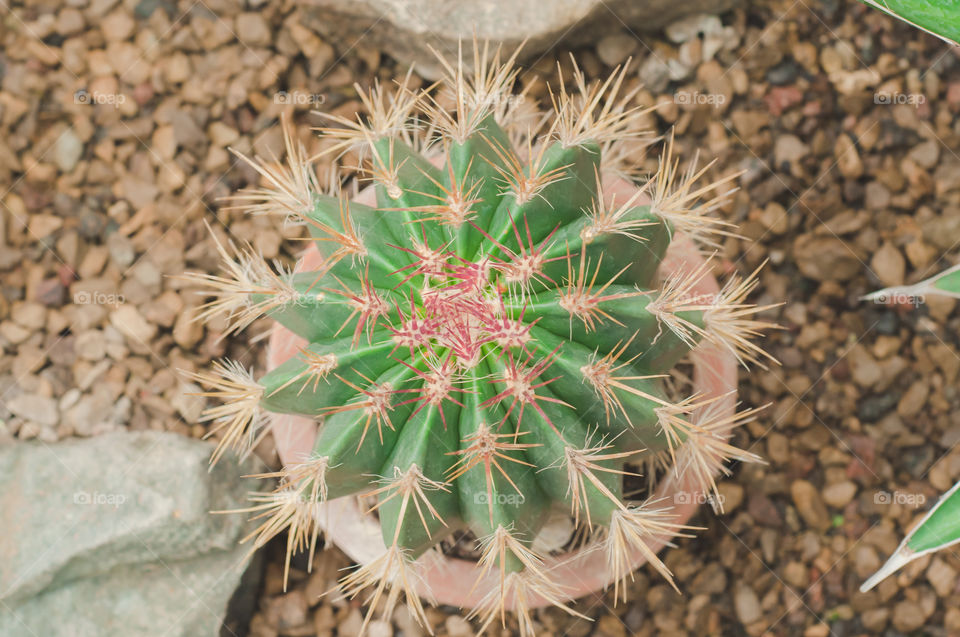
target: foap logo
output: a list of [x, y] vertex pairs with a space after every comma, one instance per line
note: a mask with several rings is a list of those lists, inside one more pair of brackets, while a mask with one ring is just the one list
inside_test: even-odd
[[714, 293], [703, 293], [701, 294], [680, 294], [676, 295], [677, 302], [684, 305], [691, 306], [697, 305], [712, 306], [717, 302], [718, 295]]
[[919, 306], [925, 303], [925, 296], [922, 294], [913, 294], [904, 292], [888, 291], [881, 291], [871, 297], [875, 304], [879, 304], [908, 305]]
[[274, 95], [274, 103], [282, 105], [306, 106], [323, 105], [326, 101], [326, 96], [322, 94], [317, 94], [300, 91], [280, 91]]
[[497, 493], [492, 496], [487, 493], [483, 492], [475, 495], [474, 500], [476, 505], [487, 505], [491, 503], [507, 506], [519, 506], [525, 502], [525, 498], [522, 494], [516, 493]]
[[926, 496], [921, 493], [915, 493], [905, 492], [897, 490], [892, 492], [881, 490], [874, 493], [874, 503], [878, 505], [889, 505], [896, 504], [913, 508], [917, 508], [924, 505], [926, 501]]
[[675, 103], [679, 105], [694, 105], [692, 106], [707, 105], [717, 108], [726, 103], [726, 98], [723, 94], [711, 93], [703, 93], [696, 91], [678, 91], [673, 97]]
[[96, 492], [78, 491], [73, 494], [73, 501], [75, 505], [84, 506], [111, 506], [116, 509], [125, 503], [127, 497], [123, 494], [117, 493], [106, 493]]
[[922, 94], [918, 93], [884, 92], [878, 92], [874, 94], [874, 103], [878, 105], [907, 105], [918, 106], [926, 102], [926, 96]]
[[525, 103], [527, 97], [522, 94], [503, 94], [496, 92], [492, 92], [482, 97], [481, 102], [484, 106], [491, 108], [507, 108]]
[[695, 492], [685, 491], [678, 491], [673, 495], [674, 504], [681, 505], [694, 504], [698, 506], [708, 504], [715, 509], [722, 509], [723, 503], [725, 499], [722, 494], [707, 493], [700, 491]]
[[79, 291], [73, 294], [73, 304], [78, 305], [100, 305], [116, 307], [125, 303], [125, 297], [121, 294], [92, 291]]
[[115, 108], [119, 108], [126, 100], [125, 94], [102, 93], [97, 91], [91, 92], [85, 89], [79, 89], [74, 94], [74, 103], [82, 105], [111, 105]]

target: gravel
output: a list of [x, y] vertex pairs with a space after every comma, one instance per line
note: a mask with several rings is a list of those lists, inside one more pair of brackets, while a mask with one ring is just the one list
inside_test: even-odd
[[[740, 225], [741, 238], [728, 238], [718, 253], [717, 270], [748, 272], [768, 260], [754, 303], [785, 303], [765, 317], [784, 327], [764, 343], [783, 365], [741, 373], [740, 397], [744, 406], [772, 405], [739, 435], [738, 444], [766, 458], [768, 465], [738, 466], [720, 485], [726, 511], [718, 516], [705, 507], [691, 523], [706, 528], [664, 554], [683, 594], [678, 596], [650, 569], [641, 569], [629, 589], [631, 602], [614, 606], [611, 592], [575, 605], [593, 624], [549, 610], [537, 614], [542, 631], [571, 635], [668, 634], [827, 635], [960, 632], [957, 556], [949, 552], [920, 560], [865, 595], [857, 587], [895, 548], [905, 531], [960, 474], [960, 394], [957, 390], [959, 321], [952, 299], [883, 305], [860, 301], [861, 296], [882, 286], [914, 283], [956, 262], [960, 249], [960, 68], [956, 53], [939, 41], [854, 3], [766, 1], [721, 16], [688, 22], [640, 43], [614, 25], [603, 39], [572, 51], [592, 78], [633, 54], [643, 103], [662, 105], [649, 117], [657, 131], [674, 127], [680, 157], [716, 158], [715, 177], [741, 170], [740, 189], [720, 214]], [[175, 277], [185, 270], [217, 272], [204, 221], [288, 264], [303, 244], [267, 219], [246, 217], [222, 207], [219, 198], [257, 179], [227, 151], [278, 153], [282, 143], [275, 126], [281, 112], [296, 120], [312, 155], [324, 145], [308, 133], [317, 103], [281, 103], [279, 91], [317, 97], [323, 109], [352, 117], [360, 108], [352, 83], [389, 82], [406, 71], [361, 40], [351, 51], [336, 50], [303, 21], [295, 4], [214, 2], [192, 6], [166, 2], [17, 3], [0, 33], [0, 183], [9, 184], [0, 210], [0, 442], [99, 435], [117, 428], [165, 430], [200, 438], [209, 428], [197, 422], [205, 400], [175, 370], [198, 370], [224, 354], [262, 369], [263, 343], [250, 340], [270, 325], [257, 321], [243, 336], [222, 340], [222, 326], [192, 322], [199, 299]], [[255, 636], [356, 634], [363, 619], [358, 603], [321, 595], [350, 563], [334, 548], [317, 555], [310, 576], [303, 556], [295, 560], [289, 591], [282, 591], [282, 545], [270, 545], [264, 586], [249, 633]], [[452, 608], [430, 609], [431, 624], [442, 634], [467, 634], [469, 623]], [[375, 623], [375, 634], [418, 634], [402, 605], [391, 622]], [[531, 72], [556, 83], [555, 59], [568, 57], [559, 47], [535, 65]], [[528, 99], [549, 99], [542, 85], [531, 88]], [[258, 452], [275, 468], [270, 440]], [[650, 170], [656, 153], [641, 161]]]

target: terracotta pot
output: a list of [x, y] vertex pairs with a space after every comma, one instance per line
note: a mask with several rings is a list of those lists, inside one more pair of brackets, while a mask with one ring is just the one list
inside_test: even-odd
[[[324, 530], [326, 538], [358, 564], [367, 564], [386, 551], [377, 518], [362, 511], [355, 497], [351, 496], [323, 503], [317, 521]], [[466, 608], [474, 608], [487, 591], [499, 585], [498, 573], [490, 572], [485, 582], [475, 586], [478, 568], [475, 562], [446, 556], [439, 560], [424, 560], [421, 596], [442, 604]], [[612, 581], [607, 569], [605, 552], [585, 548], [545, 559], [546, 566], [563, 586], [566, 599], [572, 600], [604, 590]], [[737, 365], [735, 358], [728, 352], [702, 345], [693, 356], [695, 392], [704, 397], [725, 396], [721, 401], [724, 412], [732, 415], [736, 407]], [[312, 450], [317, 431], [317, 422], [307, 417], [273, 414], [272, 429], [279, 455], [284, 464], [300, 461]], [[698, 492], [693, 480], [667, 472], [650, 500], [659, 500], [657, 507], [671, 508], [676, 524], [686, 524], [698, 508], [697, 499], [675, 495]], [[688, 238], [677, 235], [659, 269], [661, 278], [678, 271], [695, 268], [702, 263], [702, 257]], [[277, 324], [269, 338], [268, 365], [272, 369], [296, 354], [307, 342]], [[297, 270], [315, 270], [323, 260], [312, 243], [298, 265]], [[720, 290], [714, 277], [702, 277], [692, 294], [713, 295]], [[661, 550], [673, 537], [665, 535], [653, 538], [648, 544], [653, 551]], [[646, 561], [640, 552], [631, 557], [634, 570]], [[529, 607], [546, 606], [548, 601], [534, 598]], [[369, 203], [372, 193], [365, 191], [357, 200]]]

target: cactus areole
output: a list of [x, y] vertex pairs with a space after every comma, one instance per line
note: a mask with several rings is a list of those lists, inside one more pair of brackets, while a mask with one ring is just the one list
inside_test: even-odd
[[730, 233], [729, 225], [713, 214], [731, 192], [731, 177], [709, 185], [699, 183], [706, 169], [680, 173], [668, 140], [657, 172], [627, 197], [612, 198], [604, 189], [633, 175], [626, 157], [646, 144], [642, 122], [649, 111], [634, 105], [637, 89], [627, 89], [624, 70], [592, 86], [574, 69], [575, 85], [552, 92], [552, 111], [543, 116], [514, 88], [514, 62], [478, 49], [469, 71], [461, 61], [447, 65], [447, 83], [424, 93], [401, 84], [393, 90], [358, 91], [370, 115], [353, 120], [337, 117], [322, 134], [337, 157], [359, 157], [376, 193], [376, 205], [362, 205], [335, 185], [324, 190], [304, 150], [286, 127], [286, 163], [250, 161], [263, 177], [263, 187], [241, 192], [234, 201], [254, 214], [274, 214], [306, 227], [325, 260], [317, 271], [289, 271], [265, 263], [254, 251], [217, 240], [225, 271], [222, 276], [196, 275], [209, 299], [200, 312], [230, 335], [266, 315], [308, 343], [288, 361], [258, 377], [234, 361], [222, 361], [196, 378], [221, 402], [207, 411], [225, 447], [249, 448], [265, 430], [262, 412], [310, 416], [320, 424], [313, 451], [279, 473], [280, 488], [250, 507], [264, 521], [255, 536], [255, 547], [287, 529], [289, 552], [316, 545], [316, 503], [345, 496], [364, 495], [382, 530], [386, 553], [346, 576], [341, 585], [350, 596], [369, 588], [371, 614], [379, 604], [389, 613], [402, 593], [413, 616], [426, 623], [416, 584], [426, 553], [460, 530], [478, 538], [477, 576], [499, 575], [474, 610], [484, 628], [511, 607], [524, 634], [534, 630], [526, 599], [543, 599], [565, 608], [564, 582], [554, 579], [534, 541], [552, 514], [563, 510], [586, 539], [605, 551], [617, 598], [625, 598], [632, 554], [640, 551], [672, 583], [670, 571], [645, 544], [651, 537], [686, 529], [654, 504], [634, 503], [624, 492], [624, 477], [642, 467], [689, 473], [701, 492], [715, 491], [714, 477], [729, 459], [756, 458], [727, 444], [729, 430], [755, 415], [712, 409], [721, 397], [697, 395], [676, 401], [664, 383], [675, 364], [701, 345], [726, 351], [742, 362], [756, 362], [765, 353], [748, 339], [770, 325], [753, 318], [760, 308], [744, 303], [757, 278], [734, 279], [709, 299], [690, 293], [710, 269], [705, 265], [659, 281], [657, 269], [677, 232], [708, 243]]

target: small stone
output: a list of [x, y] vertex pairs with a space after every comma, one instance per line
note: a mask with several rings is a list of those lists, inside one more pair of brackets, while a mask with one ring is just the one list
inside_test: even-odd
[[895, 394], [884, 393], [886, 394], [872, 395], [868, 396], [860, 400], [857, 411], [858, 417], [865, 422], [876, 422], [895, 406], [897, 402]]
[[64, 304], [66, 288], [59, 278], [51, 278], [43, 280], [37, 287], [36, 292], [36, 300], [48, 307], [58, 307]]
[[800, 140], [796, 135], [786, 134], [777, 137], [774, 147], [774, 153], [775, 161], [777, 166], [790, 165], [800, 160], [809, 154], [810, 148]]
[[200, 387], [192, 383], [185, 383], [179, 388], [171, 402], [172, 405], [188, 424], [194, 424], [199, 423], [206, 402], [203, 396], [201, 395], [202, 391]]
[[179, 51], [174, 53], [168, 58], [165, 61], [164, 67], [166, 79], [172, 83], [183, 83], [191, 77], [192, 71], [190, 60], [188, 56]]
[[944, 598], [949, 597], [957, 588], [957, 571], [945, 561], [939, 557], [934, 557], [931, 562], [926, 572], [926, 577], [933, 587], [939, 597]]
[[922, 167], [929, 170], [936, 166], [940, 156], [940, 146], [937, 140], [931, 139], [917, 145], [906, 156]]
[[129, 238], [118, 233], [114, 233], [109, 236], [107, 243], [110, 256], [113, 262], [121, 269], [125, 269], [133, 263], [136, 255], [133, 245]]
[[859, 177], [863, 174], [863, 165], [853, 140], [847, 134], [842, 134], [838, 136], [834, 149], [834, 154], [840, 174], [849, 179], [855, 179]]
[[771, 201], [767, 205], [758, 215], [758, 219], [763, 226], [775, 235], [780, 235], [785, 233], [789, 228], [789, 216], [785, 208], [775, 201]]
[[338, 627], [337, 634], [340, 635], [352, 636], [360, 634], [363, 623], [363, 616], [361, 613], [359, 608], [354, 607], [350, 611], [346, 618], [342, 621]]
[[100, 25], [100, 29], [107, 40], [114, 41], [122, 41], [128, 39], [133, 33], [135, 26], [135, 22], [123, 7], [112, 12], [101, 20]]
[[271, 31], [262, 15], [258, 13], [242, 13], [236, 17], [236, 29], [238, 38], [245, 46], [262, 46], [269, 45], [271, 41]]
[[[928, 348], [928, 352], [931, 358], [943, 372], [947, 383], [954, 383], [960, 373], [960, 359], [951, 347], [944, 343], [938, 343], [932, 345]], [[952, 447], [953, 443], [945, 446]]]
[[74, 405], [66, 409], [63, 414], [63, 423], [71, 428], [75, 435], [88, 437], [102, 431], [106, 416], [111, 408], [113, 401], [108, 392], [94, 390], [91, 395], [84, 396]]
[[270, 600], [265, 612], [269, 624], [282, 632], [286, 632], [292, 628], [298, 627], [306, 623], [307, 619], [308, 604], [305, 596], [301, 590], [295, 590]]
[[84, 151], [84, 144], [71, 128], [64, 132], [57, 140], [54, 147], [54, 160], [61, 172], [68, 173], [74, 169], [82, 156]]
[[792, 498], [798, 512], [808, 526], [821, 531], [826, 531], [830, 525], [830, 520], [828, 512], [817, 488], [809, 482], [804, 480], [797, 480], [792, 483], [790, 489]]
[[762, 618], [762, 610], [759, 599], [757, 595], [751, 587], [741, 583], [736, 585], [734, 592], [734, 602], [736, 614], [740, 622], [745, 626], [756, 622]]
[[172, 160], [176, 154], [177, 148], [177, 144], [173, 128], [170, 124], [157, 127], [154, 131], [152, 138], [152, 146], [159, 156], [166, 160]]
[[828, 637], [831, 632], [830, 625], [826, 623], [817, 623], [805, 629], [803, 633], [803, 637]]
[[889, 206], [891, 199], [891, 194], [887, 187], [877, 181], [872, 181], [866, 184], [864, 192], [865, 204], [868, 209], [873, 210], [883, 210]]
[[946, 610], [944, 621], [944, 627], [949, 635], [954, 635], [960, 634], [960, 608], [952, 607]]
[[449, 615], [443, 624], [450, 637], [469, 637], [473, 635], [474, 631], [470, 623], [461, 616], [459, 615]]
[[13, 321], [26, 328], [33, 330], [41, 329], [45, 323], [47, 315], [47, 309], [42, 305], [38, 303], [28, 302], [22, 302], [14, 305], [11, 311], [11, 317]]
[[820, 53], [820, 66], [826, 73], [831, 74], [843, 70], [843, 59], [837, 51], [837, 49], [831, 46], [825, 46]]
[[901, 398], [897, 406], [897, 413], [903, 417], [910, 417], [915, 415], [921, 411], [926, 404], [929, 391], [929, 387], [928, 382], [924, 379], [920, 379], [911, 384], [911, 385]]
[[731, 115], [731, 120], [737, 132], [741, 137], [748, 138], [752, 136], [760, 130], [769, 124], [769, 115], [761, 111], [735, 110]]
[[81, 359], [93, 362], [103, 359], [106, 355], [106, 340], [103, 332], [99, 330], [88, 330], [78, 334], [74, 342], [74, 347], [76, 355]]
[[900, 251], [890, 243], [886, 242], [876, 252], [871, 260], [870, 266], [883, 285], [887, 287], [903, 285], [905, 274], [906, 262]]
[[724, 514], [729, 514], [738, 508], [742, 503], [744, 496], [744, 490], [742, 486], [734, 482], [725, 481], [718, 484], [719, 500]]
[[197, 321], [192, 308], [179, 314], [174, 325], [173, 332], [174, 341], [182, 348], [189, 351], [203, 337], [203, 326], [200, 321]]
[[366, 635], [369, 637], [392, 637], [394, 633], [390, 622], [380, 619], [371, 621], [367, 628]]
[[234, 129], [218, 121], [214, 121], [209, 127], [208, 132], [213, 143], [221, 147], [226, 147], [235, 142], [239, 137], [239, 133]]
[[57, 17], [57, 32], [61, 35], [67, 36], [79, 33], [85, 25], [85, 21], [82, 13], [77, 9], [70, 7], [66, 7], [60, 11]]
[[288, 25], [292, 38], [306, 58], [310, 59], [317, 55], [321, 51], [324, 46], [323, 41], [311, 30], [296, 22], [293, 22]]
[[0, 336], [12, 344], [17, 345], [22, 343], [28, 339], [32, 332], [12, 321], [2, 321], [0, 324]]
[[16, 396], [6, 402], [6, 408], [15, 415], [26, 420], [47, 426], [55, 426], [59, 420], [59, 413], [56, 399], [25, 393]]
[[794, 106], [803, 102], [804, 95], [796, 86], [792, 86], [773, 87], [764, 99], [772, 116], [778, 117]]
[[823, 491], [823, 500], [829, 506], [836, 508], [842, 508], [848, 504], [856, 494], [857, 488], [856, 484], [849, 480], [829, 485]]
[[796, 588], [806, 588], [808, 585], [808, 570], [804, 565], [796, 561], [791, 561], [784, 567], [784, 579], [787, 583]]
[[798, 267], [805, 276], [820, 281], [846, 281], [857, 275], [862, 269], [861, 261], [851, 247], [835, 236], [816, 236], [808, 234], [799, 237], [795, 242], [793, 247], [794, 255]]
[[667, 25], [664, 31], [669, 39], [673, 42], [678, 44], [690, 41], [696, 39], [700, 36], [710, 33], [716, 33], [722, 30], [722, 23], [718, 17], [714, 15], [702, 14], [694, 14], [679, 19]]
[[905, 251], [907, 258], [912, 266], [918, 270], [922, 270], [928, 267], [935, 259], [939, 257], [939, 253], [931, 246], [922, 240], [916, 240], [908, 243], [905, 247]]
[[126, 304], [121, 306], [110, 314], [110, 323], [134, 344], [144, 346], [156, 335], [157, 327], [147, 322], [134, 305]]
[[923, 626], [925, 622], [925, 615], [920, 605], [916, 602], [909, 600], [904, 600], [894, 605], [893, 618], [893, 625], [899, 632], [908, 633], [917, 630]]
[[890, 612], [888, 608], [882, 607], [877, 608], [871, 608], [863, 611], [861, 616], [864, 627], [874, 634], [879, 634], [886, 626], [889, 620], [889, 616]]
[[773, 432], [767, 438], [767, 454], [771, 460], [780, 463], [786, 463], [789, 458], [789, 441], [785, 435]]
[[792, 46], [791, 51], [793, 58], [802, 66], [806, 69], [812, 72], [817, 72], [817, 55], [818, 51], [817, 46], [810, 42], [801, 41]]
[[829, 75], [829, 79], [839, 94], [845, 96], [855, 96], [861, 93], [871, 86], [875, 86], [880, 80], [878, 73], [872, 69], [865, 68], [850, 72], [840, 72]]
[[42, 239], [48, 237], [61, 228], [63, 224], [63, 218], [56, 215], [40, 213], [31, 215], [29, 219], [28, 225], [30, 236]]
[[153, 179], [148, 181], [129, 175], [122, 179], [120, 183], [124, 198], [132, 205], [135, 210], [139, 210], [156, 201], [159, 189], [155, 184]]
[[47, 352], [40, 349], [32, 345], [23, 345], [18, 349], [17, 354], [13, 361], [11, 369], [15, 378], [24, 378], [39, 371], [46, 363], [48, 359]]
[[620, 64], [626, 60], [634, 51], [637, 45], [637, 40], [633, 36], [623, 33], [606, 36], [601, 39], [597, 46], [597, 54], [601, 61], [608, 66], [615, 66]]
[[794, 60], [790, 59], [785, 59], [780, 63], [770, 68], [767, 72], [766, 80], [775, 86], [781, 86], [790, 84], [796, 80], [799, 71], [798, 66]]
[[870, 388], [881, 380], [883, 376], [883, 370], [871, 354], [863, 346], [855, 345], [850, 351], [847, 358], [853, 379], [859, 387]]
[[657, 93], [664, 91], [667, 87], [670, 81], [670, 67], [657, 55], [649, 55], [641, 66], [639, 73], [639, 77], [642, 84], [647, 90]]

